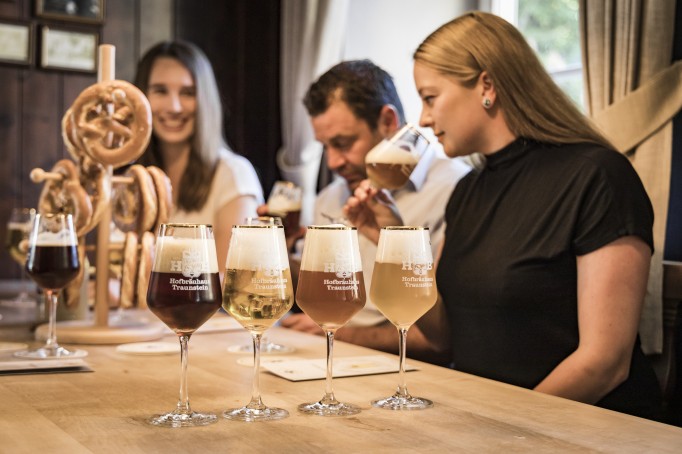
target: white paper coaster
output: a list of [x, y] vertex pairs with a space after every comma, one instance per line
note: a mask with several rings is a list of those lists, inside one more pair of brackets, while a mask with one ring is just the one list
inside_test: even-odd
[[[261, 368], [269, 364], [301, 360], [302, 358], [298, 357], [290, 356], [260, 357]], [[239, 358], [236, 362], [240, 365], [249, 367], [253, 367], [253, 357], [249, 356], [250, 357], [243, 357]]]
[[133, 355], [162, 355], [179, 354], [180, 350], [179, 343], [161, 342], [140, 342], [138, 343], [132, 343], [119, 345], [116, 349], [117, 352]]

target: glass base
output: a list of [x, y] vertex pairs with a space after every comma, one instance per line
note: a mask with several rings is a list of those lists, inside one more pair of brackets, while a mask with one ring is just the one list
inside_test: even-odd
[[[295, 350], [295, 348], [283, 345], [270, 342], [261, 344], [261, 354], [282, 354], [293, 353]], [[233, 353], [253, 353], [253, 344], [245, 344], [243, 345], [236, 345], [229, 348], [228, 350]]]
[[78, 349], [74, 350], [68, 350], [65, 348], [59, 346], [55, 347], [44, 347], [46, 346], [37, 349], [17, 351], [12, 354], [16, 357], [30, 359], [73, 359], [86, 357], [88, 355], [87, 351]]
[[265, 407], [260, 409], [256, 409], [245, 407], [240, 407], [242, 408], [228, 409], [222, 414], [225, 419], [249, 422], [276, 420], [287, 418], [289, 415], [288, 411], [280, 408], [275, 408]]
[[355, 405], [338, 402], [327, 404], [317, 401], [319, 402], [298, 405], [298, 411], [305, 414], [324, 416], [345, 416], [354, 415], [360, 413], [361, 409]]
[[147, 420], [147, 423], [152, 425], [164, 427], [175, 428], [183, 427], [204, 426], [212, 424], [217, 422], [217, 416], [214, 414], [205, 414], [194, 412], [185, 413], [175, 410], [175, 411], [160, 415], [156, 415]]
[[433, 402], [427, 399], [410, 396], [409, 394], [406, 396], [396, 395], [386, 398], [374, 400], [371, 403], [374, 407], [391, 410], [421, 410], [433, 407]]

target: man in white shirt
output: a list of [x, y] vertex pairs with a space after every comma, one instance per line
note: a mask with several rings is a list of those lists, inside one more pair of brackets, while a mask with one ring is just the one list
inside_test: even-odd
[[[327, 165], [338, 177], [319, 193], [315, 203], [314, 224], [327, 224], [331, 221], [343, 218], [342, 208], [352, 193], [367, 176], [365, 168], [365, 155], [381, 140], [390, 136], [405, 124], [403, 109], [392, 79], [389, 74], [368, 60], [342, 62], [334, 66], [311, 85], [303, 101], [310, 116], [316, 139], [324, 145]], [[461, 159], [447, 159], [440, 151], [430, 148], [424, 154], [404, 187], [390, 192], [396, 203], [405, 225], [421, 225], [429, 228], [435, 258], [443, 239], [445, 228], [443, 218], [446, 204], [455, 185], [470, 169]], [[336, 339], [390, 352], [397, 352], [398, 344], [397, 330], [372, 304], [368, 295], [366, 307], [336, 333]], [[421, 333], [415, 325], [410, 330], [408, 351], [413, 358], [438, 361], [439, 352], [431, 351]], [[360, 234], [359, 241], [366, 290], [369, 291], [376, 252], [376, 244]], [[282, 326], [313, 333], [322, 334], [321, 328], [304, 314], [293, 314], [281, 321]]]

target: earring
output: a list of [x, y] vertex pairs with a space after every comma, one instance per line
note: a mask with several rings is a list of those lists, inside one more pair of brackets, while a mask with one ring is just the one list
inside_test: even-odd
[[488, 98], [484, 98], [482, 104], [485, 109], [489, 109], [492, 105], [492, 101]]

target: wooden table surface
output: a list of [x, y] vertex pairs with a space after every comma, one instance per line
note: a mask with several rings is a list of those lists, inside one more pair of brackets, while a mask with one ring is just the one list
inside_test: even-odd
[[[177, 402], [179, 383], [179, 354], [162, 356], [133, 356], [117, 352], [115, 346], [86, 346], [88, 363], [95, 372], [0, 376], [0, 453], [80, 453], [267, 452], [271, 453], [368, 452], [621, 452], [682, 453], [682, 429], [542, 394], [411, 360], [420, 370], [407, 373], [410, 393], [435, 401], [433, 409], [408, 412], [382, 410], [371, 407], [370, 400], [394, 393], [398, 378], [397, 373], [334, 379], [336, 398], [362, 406], [362, 413], [348, 417], [322, 417], [297, 414], [297, 404], [318, 400], [324, 393], [324, 380], [291, 382], [264, 371], [261, 375], [261, 391], [266, 404], [287, 409], [291, 417], [280, 421], [248, 423], [220, 419], [216, 424], [203, 427], [172, 429], [149, 426], [144, 421], [150, 415], [171, 410]], [[189, 372], [189, 393], [193, 409], [217, 413], [247, 403], [251, 390], [251, 369], [236, 362], [246, 356], [229, 352], [228, 347], [250, 339], [244, 330], [197, 334], [190, 341]], [[268, 331], [270, 340], [297, 348], [292, 355], [303, 358], [322, 358], [325, 353], [324, 338], [277, 328]], [[335, 357], [378, 354], [372, 350], [336, 342]], [[177, 342], [172, 334], [163, 341]]]

